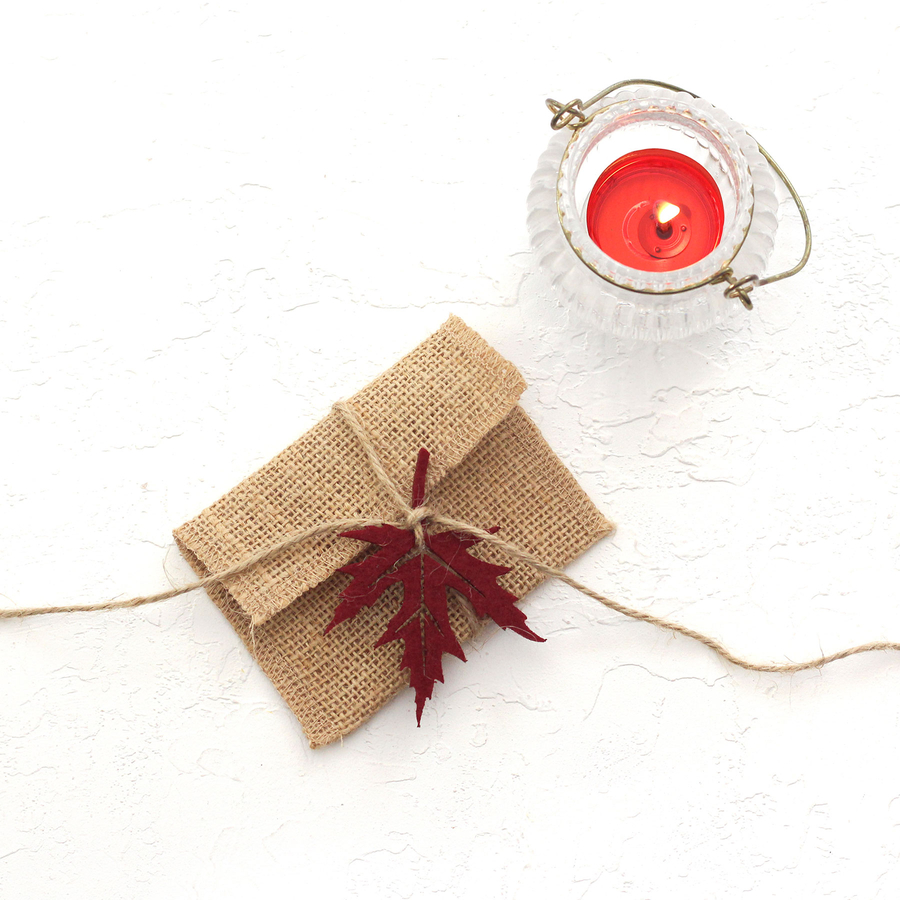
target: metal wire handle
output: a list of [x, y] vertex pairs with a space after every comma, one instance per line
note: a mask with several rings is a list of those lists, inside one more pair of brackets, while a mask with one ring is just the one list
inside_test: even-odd
[[[757, 142], [758, 149], [787, 189], [799, 212], [804, 229], [805, 245], [801, 259], [792, 267], [780, 273], [762, 278], [753, 274], [737, 280], [731, 267], [727, 267], [713, 279], [711, 283], [726, 283], [725, 297], [739, 299], [747, 310], [754, 308], [749, 294], [753, 289], [785, 279], [798, 273], [807, 263], [811, 253], [812, 237], [809, 221], [804, 205], [797, 191], [783, 170], [765, 149]], [[627, 79], [609, 86], [584, 103], [579, 98], [564, 104], [549, 98], [545, 102], [553, 114], [550, 125], [553, 130], [569, 129], [576, 131], [583, 126], [595, 115], [608, 107], [590, 110], [611, 93], [625, 87], [640, 85], [654, 86], [688, 94], [699, 100], [699, 95], [672, 84], [652, 79]]]

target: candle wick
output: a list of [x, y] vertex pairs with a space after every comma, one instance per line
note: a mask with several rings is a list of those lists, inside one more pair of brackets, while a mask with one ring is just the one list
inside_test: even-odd
[[667, 239], [672, 236], [673, 229], [672, 220], [680, 213], [680, 209], [677, 205], [664, 201], [660, 201], [656, 206], [655, 212], [657, 236], [661, 239]]

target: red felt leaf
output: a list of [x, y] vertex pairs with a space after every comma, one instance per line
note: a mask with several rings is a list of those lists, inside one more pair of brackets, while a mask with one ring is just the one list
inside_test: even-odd
[[[497, 578], [509, 572], [508, 567], [494, 565], [473, 556], [467, 551], [481, 540], [460, 531], [430, 532], [424, 522], [424, 546], [417, 547], [414, 531], [389, 524], [376, 525], [346, 532], [342, 536], [374, 544], [377, 549], [362, 559], [339, 570], [352, 576], [352, 581], [341, 594], [341, 601], [326, 632], [376, 603], [387, 588], [397, 583], [402, 586], [403, 602], [375, 646], [381, 646], [394, 641], [402, 641], [404, 648], [400, 666], [409, 670], [409, 682], [416, 694], [416, 717], [419, 724], [425, 702], [430, 699], [436, 682], [443, 682], [442, 657], [447, 652], [464, 661], [465, 656], [449, 622], [448, 591], [455, 590], [469, 601], [477, 615], [490, 618], [500, 626], [533, 641], [544, 641], [527, 626], [525, 614], [515, 605], [517, 598], [497, 583]], [[429, 459], [428, 450], [419, 451], [413, 486], [413, 506], [418, 508], [424, 501], [425, 478]]]

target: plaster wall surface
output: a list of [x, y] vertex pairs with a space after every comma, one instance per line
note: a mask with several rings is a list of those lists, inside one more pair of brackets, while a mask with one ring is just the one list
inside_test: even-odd
[[[4, 13], [0, 33], [4, 135], [0, 249], [0, 604], [12, 606], [94, 601], [162, 590], [186, 577], [169, 534], [456, 313], [519, 367], [530, 385], [522, 404], [618, 531], [570, 567], [575, 576], [613, 597], [713, 635], [754, 660], [799, 660], [868, 640], [900, 640], [900, 251], [896, 86], [900, 77], [900, 13], [884, 2], [589, 4], [562, 2], [416, 4], [34, 2]], [[896, 898], [900, 893], [900, 654], [870, 654], [790, 677], [744, 673], [696, 643], [623, 618], [558, 584], [547, 584], [524, 600], [530, 624], [549, 640], [540, 646], [494, 630], [447, 672], [417, 731], [408, 692], [340, 744], [311, 752], [295, 719], [204, 594], [132, 610], [0, 622], [0, 898], [187, 899], [320, 896], [355, 898], [635, 898]], [[726, 109], [775, 155], [805, 198], [814, 227], [815, 255], [802, 275], [756, 293], [756, 308], [701, 336], [651, 346], [601, 335], [557, 304], [529, 252], [524, 213], [530, 177], [550, 134], [544, 97], [567, 100], [636, 74], [680, 83]], [[797, 216], [785, 206], [775, 264], [791, 264], [802, 244]]]

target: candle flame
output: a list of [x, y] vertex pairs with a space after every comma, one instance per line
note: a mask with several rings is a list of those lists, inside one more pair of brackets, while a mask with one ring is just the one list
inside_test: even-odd
[[657, 205], [656, 216], [658, 221], [661, 225], [665, 225], [680, 213], [680, 208], [679, 206], [663, 201]]

